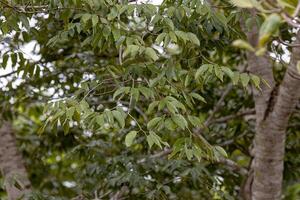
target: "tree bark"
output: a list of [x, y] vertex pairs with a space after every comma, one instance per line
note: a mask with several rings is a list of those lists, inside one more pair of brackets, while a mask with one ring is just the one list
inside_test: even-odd
[[[16, 141], [10, 122], [4, 122], [0, 129], [0, 166], [1, 172], [4, 177], [6, 190], [9, 200], [15, 200], [21, 198], [30, 191], [30, 182], [28, 178], [26, 170], [21, 153], [17, 150]], [[17, 184], [15, 184], [17, 180]], [[19, 185], [19, 187], [16, 186]]]
[[[297, 62], [300, 61], [300, 48], [298, 47], [293, 49], [292, 53], [291, 62], [286, 72], [283, 80], [279, 87], [275, 87], [275, 82], [273, 77], [272, 66], [270, 62], [266, 56], [262, 57], [258, 57], [253, 53], [248, 53], [247, 57], [248, 61], [249, 71], [265, 79], [271, 86], [262, 85], [262, 92], [255, 91], [254, 96], [256, 115], [256, 132], [254, 140], [253, 157], [249, 176], [245, 186], [243, 189], [246, 194], [242, 195], [244, 199], [259, 200], [277, 200], [281, 199], [281, 195], [283, 175], [283, 163], [285, 147], [286, 133], [289, 117], [298, 100], [300, 97], [300, 75], [297, 69]], [[258, 31], [257, 31], [255, 26], [252, 31], [248, 32], [248, 39], [251, 44], [256, 44]], [[295, 43], [300, 43], [300, 32], [298, 32]]]

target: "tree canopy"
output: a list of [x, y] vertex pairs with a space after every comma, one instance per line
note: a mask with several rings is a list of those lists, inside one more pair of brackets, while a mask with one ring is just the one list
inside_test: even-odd
[[[300, 3], [295, 0], [260, 1], [252, 0], [211, 1], [189, 0], [166, 0], [159, 2], [116, 0], [36, 0], [25, 2], [21, 0], [0, 0], [1, 58], [0, 84], [1, 88], [0, 100], [1, 122], [4, 128], [0, 129], [0, 166], [2, 171], [1, 198], [15, 199], [10, 193], [15, 187], [19, 191], [26, 190], [21, 198], [28, 199], [235, 199], [297, 199], [300, 194], [299, 113], [300, 85], [300, 43], [299, 22]], [[28, 178], [25, 184], [12, 170], [19, 160], [26, 168], [21, 175]], [[6, 155], [14, 145], [22, 155], [15, 160]], [[8, 133], [13, 136], [7, 139]]]

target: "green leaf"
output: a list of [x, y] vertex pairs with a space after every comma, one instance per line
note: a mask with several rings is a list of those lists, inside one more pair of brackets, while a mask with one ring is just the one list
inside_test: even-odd
[[101, 115], [97, 115], [95, 118], [95, 122], [101, 127], [104, 125], [105, 121], [104, 122], [104, 117], [101, 113]]
[[128, 94], [130, 90], [130, 87], [122, 87], [118, 89], [114, 92], [113, 97], [114, 101], [115, 99], [118, 95], [125, 93], [123, 94]]
[[190, 41], [194, 44], [198, 46], [200, 46], [200, 42], [196, 35], [193, 33], [189, 32], [188, 34], [187, 32], [187, 35], [189, 39], [189, 41]]
[[188, 34], [182, 31], [175, 31], [175, 34], [182, 40], [183, 40], [184, 43], [189, 40]]
[[167, 101], [171, 103], [176, 107], [179, 108], [184, 112], [186, 111], [186, 109], [184, 105], [175, 98], [171, 96], [168, 96], [164, 99]]
[[247, 42], [243, 40], [239, 39], [237, 40], [235, 40], [232, 44], [233, 46], [239, 48], [251, 51], [252, 52], [256, 51], [255, 50], [254, 47], [253, 47]]
[[252, 4], [251, 0], [230, 0], [233, 5], [241, 8], [253, 8], [253, 4]]
[[158, 35], [155, 41], [156, 43], [160, 44], [164, 39], [167, 34], [166, 33], [162, 33]]
[[165, 144], [163, 145], [168, 146], [170, 145], [166, 142], [162, 141], [162, 140], [155, 132], [151, 131], [150, 131], [148, 136], [147, 134], [147, 141], [149, 145], [150, 149], [153, 145], [154, 144], [155, 144], [161, 148], [162, 150], [162, 145], [160, 144]]
[[92, 23], [93, 27], [96, 26], [99, 21], [99, 19], [97, 15], [92, 15]]
[[214, 149], [221, 155], [225, 157], [229, 157], [228, 156], [226, 152], [222, 147], [218, 146], [214, 146]]
[[86, 13], [82, 15], [81, 19], [84, 24], [88, 22], [87, 21], [91, 18], [91, 14]]
[[233, 85], [237, 85], [240, 79], [240, 73], [238, 72], [234, 72], [233, 75], [232, 79]]
[[124, 52], [123, 53], [122, 57], [124, 58], [128, 56], [128, 55], [132, 55], [130, 56], [135, 57], [139, 51], [140, 47], [137, 45], [128, 45]]
[[171, 103], [173, 102], [167, 102], [167, 104], [166, 104], [169, 111], [173, 114], [177, 113], [178, 111], [176, 107], [177, 106], [173, 106], [175, 105]]
[[228, 75], [226, 76], [228, 76], [232, 79], [234, 75], [233, 71], [229, 68], [227, 67], [222, 66], [221, 68], [224, 73]]
[[164, 21], [166, 24], [170, 29], [170, 30], [174, 30], [174, 25], [172, 20], [168, 18], [164, 18]]
[[68, 134], [69, 132], [70, 127], [69, 126], [69, 121], [67, 120], [63, 125], [64, 134]]
[[185, 150], [185, 154], [186, 154], [188, 160], [191, 160], [193, 156], [193, 150], [192, 149], [188, 149], [186, 145], [184, 149]]
[[154, 49], [149, 47], [148, 46], [145, 50], [145, 55], [149, 58], [154, 61], [158, 60], [159, 57], [157, 55]]
[[202, 156], [202, 152], [200, 148], [196, 145], [194, 145], [192, 149], [193, 149], [193, 153], [195, 157], [196, 157], [199, 162], [201, 161]]
[[193, 92], [189, 94], [191, 95], [191, 96], [196, 99], [205, 103], [207, 103], [205, 99], [200, 95], [196, 93]]
[[72, 120], [73, 114], [74, 116], [75, 108], [76, 107], [72, 107], [68, 109], [67, 110], [66, 115], [69, 120]]
[[186, 120], [182, 115], [178, 114], [174, 115], [171, 116], [173, 117], [171, 117], [174, 122], [182, 129], [183, 129], [187, 128], [188, 124]]
[[147, 135], [146, 138], [148, 144], [150, 148], [151, 149], [154, 143], [154, 140], [152, 136], [151, 135]]
[[243, 87], [246, 87], [248, 84], [250, 80], [250, 78], [248, 74], [246, 73], [242, 73], [240, 76]]
[[161, 117], [158, 117], [154, 118], [147, 123], [147, 129], [149, 130], [155, 127], [162, 119]]
[[218, 78], [219, 79], [223, 82], [223, 77], [224, 73], [223, 72], [219, 66], [214, 66], [214, 70], [215, 74]]
[[196, 127], [197, 126], [202, 126], [202, 123], [199, 117], [195, 117], [195, 116], [188, 115], [188, 119], [191, 123], [192, 125]]
[[281, 22], [281, 18], [279, 14], [275, 13], [269, 15], [261, 26], [259, 32], [259, 47], [261, 47], [265, 46], [267, 42], [268, 42], [270, 37], [277, 31], [279, 27]]
[[257, 76], [252, 74], [250, 75], [251, 79], [251, 80], [255, 86], [255, 87], [260, 89], [260, 78]]
[[124, 128], [125, 126], [125, 119], [121, 112], [116, 110], [115, 110], [113, 111], [112, 112], [112, 113], [114, 117], [118, 122], [121, 128]]
[[153, 94], [152, 90], [146, 87], [140, 87], [138, 88], [141, 93], [148, 99], [151, 97], [154, 98], [154, 94]]
[[195, 74], [195, 79], [197, 79], [201, 76], [204, 75], [205, 72], [208, 72], [206, 71], [214, 66], [211, 64], [203, 64], [202, 66], [198, 68]]
[[173, 42], [174, 40], [175, 44], [177, 41], [177, 37], [173, 31], [171, 31], [170, 33], [169, 31], [169, 36]]
[[138, 102], [139, 98], [140, 95], [139, 90], [138, 88], [131, 88], [130, 93], [133, 99], [137, 102]]
[[138, 132], [136, 131], [131, 131], [126, 135], [125, 140], [125, 144], [128, 148], [129, 147], [132, 145], [135, 138]]
[[5, 69], [6, 68], [9, 56], [10, 55], [7, 54], [3, 55], [2, 60], [2, 68]]
[[157, 105], [158, 107], [159, 101], [155, 101], [151, 103], [150, 103], [148, 107], [147, 113], [149, 114], [152, 113], [152, 112]]

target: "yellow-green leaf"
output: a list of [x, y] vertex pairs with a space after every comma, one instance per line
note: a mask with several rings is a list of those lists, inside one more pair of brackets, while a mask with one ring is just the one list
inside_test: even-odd
[[233, 46], [239, 48], [251, 51], [255, 51], [255, 49], [247, 42], [243, 40], [239, 39], [237, 40], [235, 40], [232, 44]]
[[253, 8], [253, 4], [252, 4], [251, 0], [231, 0], [231, 3], [236, 6], [242, 8]]

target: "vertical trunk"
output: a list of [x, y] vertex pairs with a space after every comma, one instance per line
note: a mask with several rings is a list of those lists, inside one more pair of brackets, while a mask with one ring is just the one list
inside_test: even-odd
[[[21, 198], [25, 193], [29, 192], [30, 188], [30, 184], [24, 164], [22, 159], [22, 155], [18, 152], [16, 144], [16, 140], [13, 134], [12, 128], [10, 122], [4, 122], [0, 129], [0, 166], [1, 172], [5, 179], [7, 195], [9, 200], [15, 200]], [[16, 187], [15, 180], [16, 180], [18, 184], [22, 188]]]
[[[283, 175], [283, 164], [285, 145], [286, 135], [285, 133], [289, 118], [290, 115], [297, 102], [300, 97], [300, 75], [297, 69], [297, 64], [300, 60], [300, 48], [293, 48], [292, 57], [290, 65], [286, 71], [284, 79], [277, 89], [274, 85], [274, 80], [272, 70], [272, 66], [266, 57], [256, 57], [253, 53], [249, 53], [247, 59], [248, 59], [249, 69], [251, 72], [260, 76], [268, 81], [271, 87], [269, 88], [264, 87], [262, 93], [254, 93], [254, 97], [256, 110], [256, 132], [254, 141], [253, 160], [250, 171], [253, 173], [248, 177], [253, 178], [252, 182], [248, 180], [248, 188], [243, 190], [248, 192], [248, 194], [244, 194], [244, 199], [263, 200], [277, 200], [281, 199], [281, 194]], [[257, 36], [256, 35], [257, 31], [255, 30], [248, 33], [248, 38], [251, 43], [255, 44]], [[297, 35], [296, 43], [300, 43], [300, 31]]]
[[[275, 96], [271, 95], [268, 107], [261, 122], [257, 126], [257, 132], [255, 136], [254, 163], [253, 162], [254, 178], [252, 188], [252, 193], [253, 199], [258, 200], [267, 199], [274, 200], [281, 199], [281, 194], [283, 175], [283, 164], [285, 145], [286, 134], [285, 133], [288, 123], [289, 117], [297, 102], [300, 97], [300, 75], [297, 69], [297, 64], [300, 60], [300, 48], [294, 48], [292, 54], [292, 59], [290, 65], [287, 70], [284, 78], [279, 88], [278, 95]], [[296, 43], [300, 43], [300, 33], [298, 31]]]

